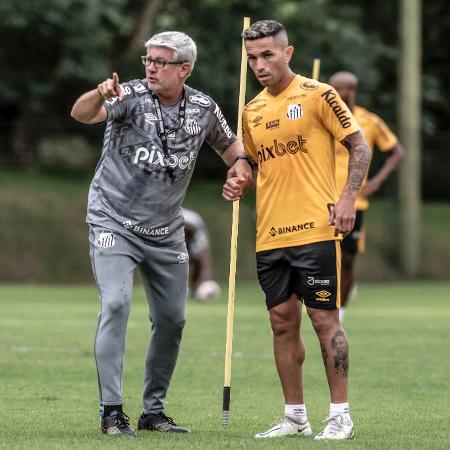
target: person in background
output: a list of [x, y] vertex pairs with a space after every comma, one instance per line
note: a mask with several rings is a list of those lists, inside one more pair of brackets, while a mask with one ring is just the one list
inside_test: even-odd
[[189, 256], [190, 284], [190, 295], [199, 300], [214, 300], [220, 297], [221, 292], [220, 287], [217, 282], [213, 279], [213, 268], [209, 237], [206, 225], [200, 214], [187, 208], [183, 208], [184, 225], [186, 244]]
[[[352, 231], [341, 243], [342, 256], [341, 275], [341, 306], [339, 312], [341, 323], [344, 319], [345, 313], [349, 300], [356, 291], [355, 276], [355, 264], [357, 252], [363, 252], [365, 244], [363, 223], [364, 219], [364, 213], [369, 206], [369, 198], [379, 190], [381, 186], [396, 169], [405, 157], [405, 153], [399, 140], [379, 116], [356, 104], [356, 100], [358, 85], [358, 78], [352, 72], [340, 71], [332, 75], [329, 80], [329, 84], [334, 87], [348, 107], [359, 124], [372, 153], [375, 147], [388, 156], [381, 168], [370, 178], [366, 175], [356, 200], [356, 216], [355, 225]], [[336, 141], [336, 179], [337, 189], [340, 194], [343, 190], [347, 179], [349, 154], [347, 150], [340, 142]]]

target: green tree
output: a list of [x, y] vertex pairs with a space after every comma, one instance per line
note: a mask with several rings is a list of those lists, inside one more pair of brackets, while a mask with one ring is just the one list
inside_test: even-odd
[[[125, 48], [128, 39], [134, 36], [134, 27], [140, 22], [135, 18], [141, 10], [133, 8], [134, 15], [130, 13], [129, 3], [125, 0], [32, 0], [20, 2], [13, 0], [3, 0], [0, 4], [0, 32], [5, 38], [1, 47], [0, 64], [3, 68], [0, 86], [0, 101], [3, 106], [3, 121], [9, 119], [11, 123], [11, 151], [10, 158], [19, 163], [27, 165], [33, 163], [37, 140], [43, 133], [42, 124], [45, 116], [49, 116], [49, 121], [44, 128], [55, 126], [59, 117], [67, 115], [67, 107], [74, 95], [82, 86], [95, 84], [111, 71], [117, 47]], [[142, 9], [147, 5], [141, 3]]]

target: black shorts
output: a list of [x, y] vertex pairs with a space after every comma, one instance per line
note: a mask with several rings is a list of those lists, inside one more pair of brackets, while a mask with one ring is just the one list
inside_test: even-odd
[[360, 234], [363, 222], [364, 211], [356, 211], [356, 217], [354, 227], [351, 233], [341, 241], [342, 250], [353, 255], [358, 252], [358, 243], [360, 238]]
[[267, 308], [270, 309], [284, 302], [295, 293], [300, 297], [306, 306], [321, 309], [337, 309], [340, 304], [340, 264], [341, 258], [339, 242], [333, 240], [292, 247], [288, 247], [258, 252], [256, 255], [258, 279], [265, 296]]

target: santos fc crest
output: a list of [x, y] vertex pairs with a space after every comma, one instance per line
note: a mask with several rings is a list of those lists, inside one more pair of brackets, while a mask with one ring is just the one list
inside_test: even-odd
[[184, 126], [184, 129], [188, 134], [195, 135], [199, 134], [201, 130], [197, 120], [189, 118], [190, 119], [186, 119], [186, 122]]
[[289, 104], [287, 110], [287, 118], [291, 120], [295, 120], [300, 118], [304, 115], [303, 111], [302, 106], [301, 104]]

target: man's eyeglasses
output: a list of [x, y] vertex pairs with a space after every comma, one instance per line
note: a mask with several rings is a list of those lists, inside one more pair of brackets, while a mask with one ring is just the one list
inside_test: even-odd
[[142, 63], [146, 66], [150, 66], [153, 62], [155, 68], [158, 69], [163, 69], [167, 64], [176, 65], [185, 63], [188, 61], [169, 61], [161, 59], [152, 59], [151, 57], [144, 55], [146, 56], [141, 56]]

